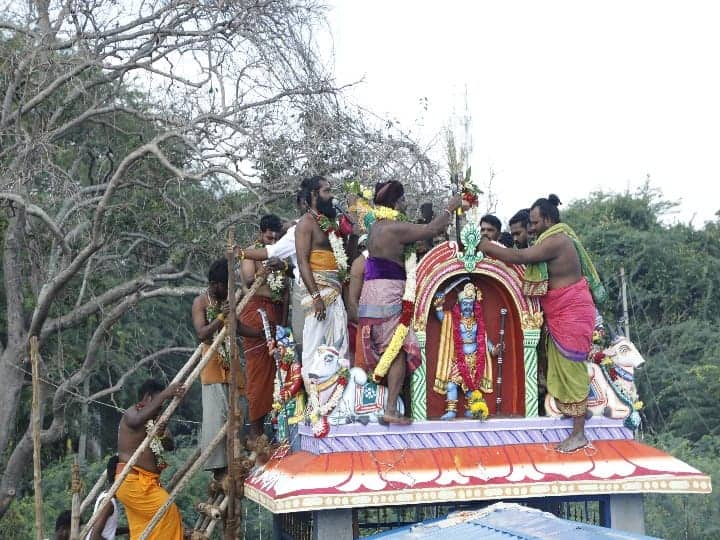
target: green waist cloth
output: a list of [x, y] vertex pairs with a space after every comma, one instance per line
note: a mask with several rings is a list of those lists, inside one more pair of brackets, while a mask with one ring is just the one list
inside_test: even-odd
[[[592, 296], [596, 305], [602, 304], [606, 299], [607, 293], [591, 260], [588, 253], [571, 227], [564, 223], [557, 223], [549, 228], [537, 238], [536, 245], [556, 234], [565, 234], [573, 241], [580, 260], [582, 274], [587, 279]], [[523, 291], [526, 296], [542, 296], [546, 294], [548, 289], [548, 273], [547, 262], [541, 262], [527, 265], [523, 281]]]
[[552, 339], [548, 335], [547, 344], [548, 367], [547, 380], [548, 393], [562, 403], [576, 403], [581, 402], [587, 398], [589, 393], [589, 378], [587, 364], [583, 362], [572, 361], [564, 358], [555, 345]]

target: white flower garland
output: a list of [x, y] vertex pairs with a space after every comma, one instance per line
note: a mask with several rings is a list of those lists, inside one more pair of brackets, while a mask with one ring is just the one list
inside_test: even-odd
[[[167, 465], [166, 461], [163, 454], [164, 454], [165, 449], [162, 443], [162, 436], [157, 434], [151, 438], [149, 446], [155, 456], [158, 467], [162, 469]], [[153, 419], [149, 419], [145, 425], [147, 434], [151, 433], [155, 426], [155, 422]]]
[[309, 397], [308, 404], [308, 413], [312, 426], [314, 437], [323, 437], [328, 434], [329, 425], [326, 417], [336, 408], [348, 383], [348, 371], [347, 367], [341, 367], [337, 374], [338, 376], [338, 381], [328, 401], [322, 405], [320, 403], [318, 386], [318, 382], [311, 382], [308, 392]]
[[269, 273], [266, 279], [266, 281], [273, 295], [273, 299], [279, 299], [282, 297], [282, 293], [285, 287], [285, 278], [282, 272], [277, 270]]
[[348, 267], [348, 258], [343, 244], [343, 240], [335, 230], [331, 230], [328, 235], [329, 241], [335, 258], [337, 263], [338, 271], [339, 272], [341, 281], [344, 281], [344, 277], [347, 275]]

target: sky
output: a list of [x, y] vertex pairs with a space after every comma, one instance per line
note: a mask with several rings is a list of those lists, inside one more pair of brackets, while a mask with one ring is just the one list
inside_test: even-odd
[[595, 192], [634, 192], [649, 178], [651, 187], [659, 189], [665, 199], [681, 203], [677, 212], [664, 218], [665, 223], [681, 222], [700, 227], [720, 209], [720, 31], [720, 2], [680, 1], [515, 1], [333, 0], [327, 13], [332, 40], [335, 76], [339, 83], [362, 81], [348, 92], [351, 101], [399, 121], [402, 128], [425, 143], [436, 143], [436, 157], [443, 158], [443, 129], [454, 124], [456, 136], [463, 137], [454, 119], [462, 115], [467, 101], [471, 122], [473, 179], [483, 186], [494, 172], [492, 191], [498, 197], [497, 214], [505, 224], [515, 211], [553, 192], [566, 204]]

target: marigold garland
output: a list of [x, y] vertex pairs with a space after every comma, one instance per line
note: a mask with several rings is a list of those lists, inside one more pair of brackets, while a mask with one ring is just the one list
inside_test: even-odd
[[474, 418], [480, 418], [484, 419], [488, 417], [489, 411], [487, 404], [484, 399], [481, 390], [475, 390], [470, 392], [468, 398], [468, 408]]
[[380, 360], [375, 368], [372, 376], [375, 383], [380, 383], [387, 373], [392, 363], [397, 356], [409, 331], [409, 326], [412, 320], [416, 287], [416, 278], [417, 258], [414, 251], [407, 251], [405, 258], [406, 282], [402, 302], [402, 309], [399, 323], [388, 346], [381, 356]]

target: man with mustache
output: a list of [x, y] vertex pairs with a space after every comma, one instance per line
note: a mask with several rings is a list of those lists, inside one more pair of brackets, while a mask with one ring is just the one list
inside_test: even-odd
[[342, 358], [347, 357], [348, 350], [347, 327], [347, 316], [342, 297], [342, 285], [348, 270], [348, 259], [336, 220], [337, 212], [333, 204], [333, 197], [329, 180], [322, 176], [314, 176], [302, 180], [300, 191], [302, 199], [308, 204], [308, 210], [300, 220], [295, 229], [295, 241], [299, 272], [302, 280], [301, 293], [303, 295], [301, 304], [306, 314], [302, 340], [303, 346], [302, 354], [303, 364], [313, 356], [318, 346], [325, 344], [335, 347]]

